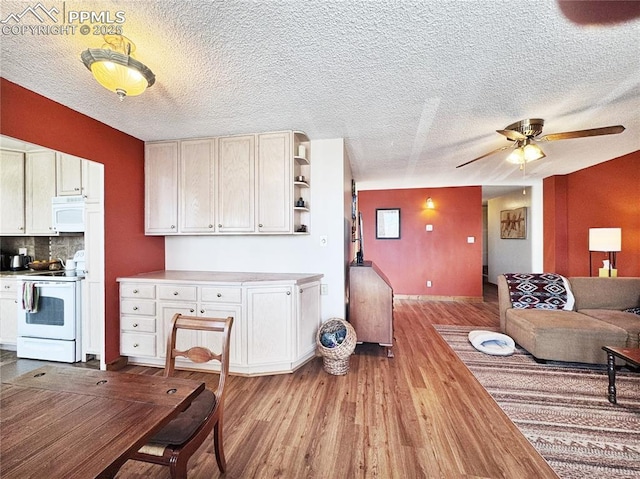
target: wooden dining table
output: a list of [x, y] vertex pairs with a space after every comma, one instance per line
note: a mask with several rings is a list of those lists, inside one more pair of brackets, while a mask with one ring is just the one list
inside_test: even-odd
[[2, 380], [0, 402], [0, 476], [4, 479], [49, 478], [110, 478], [126, 461], [129, 454], [139, 449], [161, 428], [189, 405], [205, 386], [203, 382], [174, 378], [103, 371], [71, 367], [45, 366], [12, 379]]

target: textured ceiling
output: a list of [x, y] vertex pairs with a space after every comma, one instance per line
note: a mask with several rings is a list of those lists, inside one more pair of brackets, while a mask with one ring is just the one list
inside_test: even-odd
[[[2, 24], [0, 74], [5, 78], [140, 139], [153, 140], [236, 134], [283, 129], [302, 129], [313, 139], [343, 138], [358, 188], [529, 184], [554, 174], [564, 174], [640, 149], [640, 2], [562, 2], [558, 0], [478, 0], [386, 1], [378, 0], [214, 1], [41, 1], [42, 7], [59, 9], [58, 24], [75, 11], [124, 13], [123, 33], [137, 43], [137, 58], [156, 73], [156, 83], [142, 95], [119, 102], [116, 95], [100, 87], [79, 59], [81, 50], [101, 47], [101, 36], [80, 34], [78, 22], [74, 33], [49, 35], [16, 30], [17, 25], [56, 25], [48, 18], [42, 23], [30, 12], [18, 20], [11, 16], [39, 3], [1, 0], [0, 9]], [[501, 152], [458, 170], [454, 166], [511, 143], [494, 131], [524, 118], [545, 118], [544, 134], [620, 124], [627, 130], [620, 135], [542, 143], [546, 158], [529, 165], [525, 175], [504, 161], [508, 152]]]

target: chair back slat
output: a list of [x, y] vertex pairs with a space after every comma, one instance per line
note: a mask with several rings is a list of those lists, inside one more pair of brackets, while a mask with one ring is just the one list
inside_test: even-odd
[[[188, 316], [177, 313], [172, 317], [170, 334], [168, 339], [164, 375], [165, 377], [172, 376], [175, 370], [175, 363], [176, 357], [184, 357], [195, 363], [203, 363], [216, 360], [220, 363], [220, 371], [217, 388], [214, 392], [221, 403], [223, 399], [224, 387], [229, 367], [229, 354], [230, 334], [234, 317], [221, 318]], [[221, 350], [218, 354], [203, 346], [197, 345], [183, 351], [176, 349], [176, 341], [177, 333], [180, 329], [189, 330], [207, 331], [215, 333], [221, 337]]]
[[174, 358], [181, 357], [185, 357], [193, 362], [198, 363], [203, 363], [215, 360], [221, 361], [221, 355], [214, 353], [207, 348], [198, 346], [195, 346], [184, 351], [180, 351], [176, 349], [173, 350], [173, 354]]

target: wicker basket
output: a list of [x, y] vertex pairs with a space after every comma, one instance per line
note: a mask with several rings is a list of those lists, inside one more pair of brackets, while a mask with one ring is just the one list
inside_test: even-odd
[[[351, 324], [339, 318], [331, 318], [322, 324], [318, 330], [316, 337], [316, 342], [319, 354], [322, 356], [324, 370], [328, 373], [334, 375], [346, 375], [349, 369], [349, 362], [350, 356], [355, 349], [357, 339], [355, 331]], [[320, 340], [322, 334], [335, 332], [341, 329], [346, 329], [346, 337], [342, 343], [333, 348], [325, 347]]]

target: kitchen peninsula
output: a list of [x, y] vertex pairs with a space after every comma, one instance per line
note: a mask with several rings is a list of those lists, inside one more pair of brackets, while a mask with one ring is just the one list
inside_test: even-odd
[[[120, 354], [128, 357], [130, 363], [164, 367], [167, 334], [174, 313], [199, 316], [234, 317], [230, 350], [230, 373], [249, 376], [284, 373], [290, 373], [314, 357], [316, 332], [321, 322], [320, 305], [320, 282], [322, 274], [220, 272], [167, 270], [150, 272], [116, 279], [120, 284]], [[188, 334], [177, 337], [177, 348], [185, 349], [197, 342], [214, 350], [218, 345], [207, 339], [206, 332], [192, 332], [180, 331]]]

